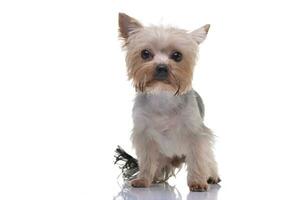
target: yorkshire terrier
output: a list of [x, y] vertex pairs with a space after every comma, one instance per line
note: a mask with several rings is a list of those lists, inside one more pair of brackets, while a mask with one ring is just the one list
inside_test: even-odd
[[134, 86], [137, 92], [133, 112], [133, 119], [134, 125], [131, 139], [137, 155], [139, 174], [130, 184], [134, 187], [147, 187], [154, 183], [165, 181], [174, 174], [175, 169], [181, 167], [184, 162], [187, 166], [187, 182], [191, 191], [208, 191], [208, 184], [217, 184], [220, 180], [218, 173], [217, 166], [212, 148], [214, 137], [210, 129], [205, 126], [203, 122], [204, 114], [204, 106], [201, 98], [197, 92], [192, 88], [192, 80], [194, 67], [196, 63], [198, 51], [198, 47], [206, 38], [210, 25], [205, 25], [193, 31], [189, 32], [185, 30], [172, 27], [154, 26], [144, 26], [137, 20], [123, 13], [119, 13], [119, 31], [120, 37], [123, 41], [123, 47], [126, 51], [126, 63], [129, 80], [132, 80]]

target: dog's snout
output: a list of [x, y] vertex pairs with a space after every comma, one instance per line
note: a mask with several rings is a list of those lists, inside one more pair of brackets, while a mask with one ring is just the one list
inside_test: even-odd
[[163, 80], [167, 78], [168, 76], [168, 66], [165, 64], [159, 64], [156, 66], [155, 73], [155, 78], [159, 80]]
[[164, 64], [159, 64], [158, 66], [157, 64], [156, 71], [158, 73], [168, 73], [168, 66]]

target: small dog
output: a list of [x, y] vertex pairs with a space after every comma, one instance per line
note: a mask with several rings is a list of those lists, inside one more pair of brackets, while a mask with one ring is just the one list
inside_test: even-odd
[[176, 168], [181, 167], [182, 163], [186, 163], [188, 172], [187, 179], [188, 185], [191, 191], [207, 191], [209, 184], [217, 184], [220, 180], [218, 175], [217, 164], [214, 158], [212, 147], [213, 143], [213, 133], [203, 124], [204, 110], [202, 100], [198, 93], [192, 89], [192, 84], [193, 70], [196, 63], [198, 49], [198, 45], [204, 41], [207, 35], [210, 25], [206, 25], [191, 32], [181, 29], [171, 27], [151, 26], [144, 26], [137, 20], [123, 13], [119, 13], [119, 33], [124, 42], [123, 47], [126, 51], [126, 61], [129, 80], [132, 80], [134, 86], [137, 92], [133, 112], [133, 116], [134, 126], [131, 138], [138, 158], [139, 173], [137, 178], [131, 181], [132, 187], [148, 187], [151, 183], [155, 183], [167, 180], [174, 172]]

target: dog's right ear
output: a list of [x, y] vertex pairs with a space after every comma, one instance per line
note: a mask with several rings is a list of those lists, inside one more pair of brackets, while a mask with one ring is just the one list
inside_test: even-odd
[[143, 25], [135, 19], [129, 16], [124, 13], [119, 13], [119, 29], [120, 37], [121, 37], [126, 40], [127, 40], [130, 35], [136, 32], [140, 29], [143, 28]]

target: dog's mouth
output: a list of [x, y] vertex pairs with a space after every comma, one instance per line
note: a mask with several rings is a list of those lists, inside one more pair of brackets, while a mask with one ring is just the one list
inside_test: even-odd
[[146, 87], [152, 87], [156, 84], [166, 85], [170, 85], [171, 86], [172, 85], [170, 81], [171, 80], [166, 79], [162, 80], [158, 79], [154, 79], [150, 81], [146, 84]]
[[155, 77], [152, 79], [159, 81], [163, 81], [164, 82], [168, 81], [169, 77], [169, 74], [167, 73], [155, 73], [153, 77]]
[[160, 88], [160, 90], [169, 91], [174, 92], [174, 95], [179, 95], [180, 90], [180, 88], [181, 90], [179, 81], [173, 79], [168, 77], [169, 78], [163, 78], [152, 77], [154, 78], [148, 81], [147, 81], [145, 85], [141, 87], [139, 87], [139, 90], [143, 92], [149, 90]]
[[154, 77], [152, 81], [153, 82], [158, 82], [166, 84], [171, 84], [171, 80], [170, 82], [169, 78]]
[[174, 92], [174, 95], [179, 95], [181, 89], [181, 85], [179, 80], [171, 70], [167, 70], [169, 71], [161, 71], [160, 73], [154, 72], [149, 73], [149, 75], [146, 73], [142, 73], [144, 74], [139, 77], [139, 79], [134, 81], [135, 82], [134, 84], [136, 89], [141, 92], [152, 92], [165, 91]]

